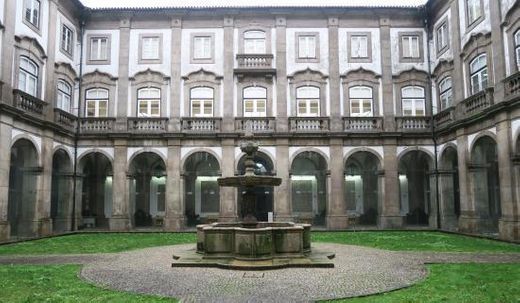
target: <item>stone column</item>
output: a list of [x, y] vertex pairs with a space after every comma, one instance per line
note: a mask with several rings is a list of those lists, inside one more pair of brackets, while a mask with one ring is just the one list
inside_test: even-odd
[[[79, 172], [76, 176], [76, 188], [74, 189], [76, 192], [76, 197], [75, 201], [72, 202], [75, 203], [75, 210], [73, 215], [75, 216], [74, 221], [74, 226], [72, 226], [73, 230], [77, 230], [79, 228], [78, 227], [82, 226], [82, 195], [83, 183], [84, 175], [80, 173]], [[79, 170], [79, 165], [78, 167], [78, 172]]]
[[453, 60], [454, 68], [452, 72], [453, 90], [453, 99], [454, 103], [460, 102], [465, 99], [464, 88], [463, 63], [461, 56], [461, 46], [459, 42], [461, 38], [459, 11], [459, 1], [451, 1], [451, 21], [449, 25], [451, 34], [450, 40], [450, 48], [452, 48], [453, 54]]
[[168, 140], [167, 178], [166, 185], [166, 216], [164, 220], [164, 229], [170, 231], [183, 229], [185, 220], [184, 211], [184, 206], [182, 205], [181, 188], [181, 143], [179, 139], [173, 140]]
[[41, 97], [47, 104], [45, 110], [47, 119], [53, 121], [54, 112], [54, 108], [56, 104], [56, 77], [54, 73], [55, 69], [55, 65], [57, 30], [58, 21], [57, 12], [58, 0], [52, 0], [48, 1], [49, 7], [48, 33], [47, 44], [46, 72], [45, 83], [42, 85], [45, 85], [45, 95]]
[[235, 84], [234, 79], [234, 73], [233, 69], [235, 60], [234, 53], [234, 20], [230, 17], [224, 17], [224, 72], [223, 83], [224, 99], [220, 101], [223, 102], [224, 108], [222, 124], [222, 130], [225, 132], [234, 132], [234, 119], [233, 108]]
[[[384, 130], [392, 132], [396, 130], [395, 120], [394, 105], [393, 80], [392, 77], [392, 62], [390, 30], [390, 18], [384, 17], [380, 18], [381, 52], [381, 61], [382, 75], [381, 79], [382, 83], [382, 89], [383, 107], [382, 112], [383, 116]], [[400, 113], [396, 114], [400, 116]]]
[[[237, 220], [236, 189], [232, 187], [220, 187], [220, 214], [219, 221], [224, 222], [233, 222]], [[234, 139], [223, 139], [221, 145], [222, 143], [222, 164], [221, 169], [223, 177], [230, 177], [234, 176], [234, 171], [235, 163], [234, 159], [235, 153], [234, 154], [235, 144]]]
[[9, 187], [10, 165], [10, 161], [11, 149], [10, 151], [11, 142], [12, 124], [13, 120], [11, 116], [5, 115], [0, 113], [0, 143], [1, 141], [0, 150], [0, 242], [8, 240], [10, 236], [10, 226], [8, 220], [8, 207]]
[[[512, 231], [508, 233], [511, 235], [509, 238], [519, 242], [520, 239], [520, 229], [519, 224], [520, 216], [519, 211], [520, 213], [520, 157], [516, 156], [513, 160], [514, 166], [514, 181], [513, 185], [514, 193], [514, 209], [517, 211], [512, 216], [511, 228], [508, 228]], [[506, 218], [502, 218], [502, 223], [498, 223], [503, 225], [502, 230], [504, 230], [504, 234], [508, 234], [506, 233], [508, 222], [506, 222]]]
[[289, 139], [277, 139], [276, 144], [276, 169], [277, 177], [281, 178], [282, 182], [280, 186], [274, 188], [274, 211], [275, 221], [292, 221], [291, 200], [290, 176], [289, 173], [290, 169], [289, 154]]
[[403, 226], [403, 218], [400, 213], [400, 192], [398, 174], [398, 169], [396, 141], [394, 140], [391, 142], [386, 142], [383, 147], [384, 151], [384, 166], [385, 170], [384, 181], [384, 196], [381, 215], [380, 215], [378, 224], [380, 228], [399, 228]]
[[454, 206], [455, 202], [454, 174], [450, 171], [439, 171], [439, 184], [440, 188], [439, 193], [440, 213], [441, 219], [441, 230], [457, 231], [457, 219], [455, 215], [455, 210]]
[[43, 134], [40, 158], [41, 156], [42, 171], [39, 177], [38, 183], [36, 204], [36, 210], [34, 219], [38, 222], [38, 236], [44, 236], [52, 234], [52, 221], [50, 217], [51, 199], [52, 176], [53, 148], [52, 131], [46, 130]]
[[128, 95], [129, 79], [129, 45], [131, 21], [129, 18], [122, 18], [119, 23], [120, 38], [118, 55], [119, 57], [118, 76], [117, 89], [118, 98], [116, 120], [116, 130], [126, 132], [127, 130], [128, 103], [130, 96]]
[[[17, 12], [17, 5], [22, 5], [22, 3], [18, 1], [4, 1], [4, 15], [2, 20], [4, 23], [2, 42], [1, 61], [2, 59], [1, 72], [1, 80], [3, 84], [1, 88], [1, 95], [0, 102], [12, 104], [13, 100], [12, 87], [13, 77], [13, 64], [15, 53], [15, 48], [10, 46], [15, 46], [14, 36], [15, 38], [15, 28]], [[9, 139], [11, 133], [9, 131]], [[6, 235], [10, 235], [8, 231]], [[2, 237], [0, 234], [0, 240]]]
[[344, 175], [343, 152], [343, 139], [330, 139], [330, 176], [331, 176], [329, 201], [327, 215], [327, 229], [345, 229], [348, 225], [346, 211], [344, 196]]
[[127, 230], [130, 228], [129, 213], [129, 194], [127, 186], [127, 142], [124, 140], [116, 139], [114, 142], [114, 153], [112, 199], [112, 215], [109, 221], [109, 229], [119, 231]]
[[[329, 17], [328, 22], [329, 57], [328, 59], [329, 63], [329, 80], [330, 96], [329, 94], [330, 102], [330, 116], [331, 120], [330, 129], [334, 132], [339, 132], [343, 131], [340, 94], [340, 82], [339, 59], [339, 53], [338, 30], [339, 23], [337, 17]], [[332, 182], [334, 182], [334, 175]]]
[[288, 123], [287, 102], [290, 102], [287, 98], [287, 88], [288, 84], [286, 63], [287, 59], [286, 32], [286, 17], [278, 16], [275, 21], [276, 31], [276, 84], [277, 102], [276, 107], [277, 111], [276, 126], [276, 132], [288, 132]]
[[437, 222], [438, 210], [437, 203], [439, 203], [438, 199], [436, 199], [437, 192], [436, 187], [436, 177], [435, 172], [432, 171], [428, 176], [429, 180], [429, 202], [430, 202], [427, 206], [428, 210], [429, 220], [428, 218], [429, 227], [433, 229], [437, 228]]
[[494, 99], [496, 103], [504, 100], [505, 96], [505, 86], [502, 80], [506, 78], [505, 50], [504, 45], [504, 41], [502, 27], [501, 1], [489, 1], [490, 18], [491, 26], [491, 42], [494, 79]]
[[469, 155], [467, 138], [463, 129], [459, 129], [457, 132], [457, 150], [458, 160], [459, 180], [460, 200], [461, 214], [459, 218], [459, 231], [469, 233], [477, 231], [477, 216], [473, 202], [471, 182], [472, 178], [468, 166], [468, 157]]
[[170, 118], [168, 128], [169, 132], [180, 132], [180, 105], [182, 101], [181, 98], [181, 89], [182, 91], [181, 82], [181, 59], [182, 47], [180, 47], [182, 38], [182, 20], [179, 18], [172, 18], [171, 23], [171, 58], [170, 103]]

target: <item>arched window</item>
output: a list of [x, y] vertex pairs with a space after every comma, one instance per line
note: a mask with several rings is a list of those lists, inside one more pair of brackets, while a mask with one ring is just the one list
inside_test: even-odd
[[439, 84], [439, 95], [441, 110], [443, 110], [452, 106], [452, 81], [451, 77], [444, 77]]
[[266, 117], [267, 88], [262, 87], [248, 87], [243, 90], [244, 113], [244, 117]]
[[57, 108], [58, 108], [67, 112], [70, 112], [71, 108], [72, 93], [72, 89], [71, 85], [67, 82], [66, 81], [59, 79], [57, 85], [57, 105], [56, 103]]
[[517, 66], [517, 70], [520, 71], [520, 30], [518, 30], [515, 34], [514, 38], [515, 46], [516, 62]]
[[213, 88], [207, 87], [197, 87], [191, 89], [190, 93], [191, 109], [191, 117], [212, 117], [213, 115], [214, 92]]
[[402, 104], [403, 116], [425, 116], [425, 97], [424, 88], [419, 86], [407, 86], [402, 89]]
[[152, 88], [145, 88], [139, 89], [137, 95], [138, 117], [159, 117], [160, 115], [161, 89], [150, 87]]
[[359, 116], [368, 117], [373, 116], [373, 99], [372, 88], [367, 86], [354, 86], [349, 89], [350, 107], [350, 116]]
[[252, 31], [248, 31], [244, 32], [244, 53], [249, 54], [265, 54], [266, 52], [266, 36], [265, 32], [256, 30], [250, 30]]
[[94, 88], [86, 91], [86, 98], [85, 102], [86, 106], [86, 117], [108, 117], [108, 106], [109, 94], [108, 90], [100, 88]]
[[477, 57], [471, 61], [470, 65], [470, 69], [471, 95], [475, 94], [487, 88], [488, 84], [487, 54], [482, 54]]
[[297, 114], [298, 116], [305, 117], [316, 117], [320, 115], [319, 106], [320, 108], [320, 90], [318, 87], [310, 86], [303, 86], [305, 87], [300, 87], [296, 89]]
[[39, 68], [37, 64], [33, 61], [26, 57], [22, 56], [20, 59], [19, 75], [18, 88], [23, 91], [33, 96], [37, 97], [38, 89], [38, 82]]

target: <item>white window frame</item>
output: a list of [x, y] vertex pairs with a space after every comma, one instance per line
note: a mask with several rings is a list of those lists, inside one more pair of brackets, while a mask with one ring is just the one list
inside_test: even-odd
[[[190, 113], [191, 117], [213, 117], [214, 113], [214, 96], [215, 92], [213, 88], [211, 87], [195, 87], [190, 89]], [[212, 94], [212, 97], [194, 97], [193, 94], [196, 89], [206, 89], [211, 90]], [[193, 110], [193, 104], [198, 103], [200, 108], [200, 112], [198, 113], [194, 113]], [[206, 105], [210, 103], [207, 101], [210, 101], [211, 107], [211, 113], [205, 113]]]
[[[402, 38], [401, 42], [402, 50], [402, 57], [405, 59], [421, 59], [420, 42], [421, 41], [420, 36], [416, 35], [404, 35], [400, 38]], [[407, 43], [408, 47], [404, 47]], [[414, 46], [415, 44], [416, 48], [414, 50]], [[409, 41], [407, 42], [405, 44], [405, 41]]]
[[[441, 110], [444, 110], [452, 106], [453, 98], [453, 92], [452, 87], [453, 85], [452, 78], [448, 76], [444, 78], [439, 82], [439, 97]], [[449, 81], [449, 86], [448, 84]]]
[[[402, 115], [405, 116], [426, 116], [425, 95], [425, 91], [423, 87], [411, 85], [412, 86], [406, 86], [401, 89], [402, 107]], [[422, 91], [422, 95], [410, 96], [405, 96], [405, 90], [413, 90], [416, 89]], [[405, 110], [407, 110], [408, 108], [411, 112], [411, 114], [405, 114]], [[416, 113], [420, 110], [422, 110], [423, 114], [419, 115]], [[407, 103], [409, 103], [409, 107]]]
[[[34, 61], [27, 57], [21, 55], [19, 62], [19, 70], [18, 89], [26, 93], [35, 97], [38, 97], [39, 72], [39, 66]], [[24, 67], [24, 61], [28, 67], [33, 67], [33, 70]], [[33, 85], [32, 90], [30, 84], [32, 83]]]
[[266, 32], [259, 30], [251, 30], [243, 32], [244, 48], [244, 54], [265, 54], [267, 50], [266, 45]]
[[[374, 114], [373, 109], [373, 89], [368, 86], [363, 86], [354, 86], [349, 88], [349, 96], [350, 116], [355, 117], [373, 117]], [[361, 95], [356, 96], [355, 91], [360, 90], [370, 91], [370, 95], [363, 96]], [[354, 108], [353, 104], [358, 102], [359, 108], [359, 112], [354, 114], [353, 108]], [[370, 104], [370, 112], [364, 112], [363, 110], [366, 104]]]
[[[320, 115], [321, 91], [319, 87], [313, 86], [302, 86], [297, 88], [296, 89], [296, 111], [298, 117], [319, 117]], [[300, 93], [305, 89], [310, 89], [316, 90], [318, 94], [317, 97], [309, 97], [301, 96]], [[312, 113], [311, 110], [313, 102], [317, 104], [317, 113]], [[305, 112], [301, 113], [300, 110], [300, 104], [303, 104], [305, 108]]]
[[[471, 95], [477, 94], [479, 92], [487, 88], [489, 79], [487, 63], [487, 54], [483, 53], [474, 58], [470, 63], [469, 67], [470, 69], [470, 91]], [[483, 59], [484, 65], [476, 65], [477, 63], [482, 62]], [[476, 79], [476, 83], [475, 84], [474, 79]]]
[[72, 99], [72, 91], [73, 93], [72, 87], [68, 82], [62, 79], [59, 79], [57, 85], [57, 102], [56, 107], [64, 111], [69, 112], [71, 111]]
[[[243, 89], [243, 117], [266, 117], [267, 107], [267, 89], [263, 87], [247, 87]], [[251, 102], [253, 106], [253, 111], [248, 113], [246, 110], [247, 108], [246, 103]], [[263, 107], [263, 111], [259, 111], [259, 106], [261, 109], [260, 103], [263, 103]]]
[[[136, 112], [138, 117], [161, 117], [161, 89], [154, 87], [145, 87], [147, 88], [142, 88], [137, 91], [137, 108]], [[155, 97], [145, 96], [141, 96], [146, 92], [153, 92], [157, 94]], [[152, 107], [155, 103], [158, 109], [158, 113], [152, 113]], [[141, 104], [146, 105], [146, 112], [141, 112]]]
[[[109, 111], [108, 105], [109, 99], [109, 92], [107, 89], [101, 88], [92, 88], [85, 91], [85, 117], [91, 117], [95, 118], [104, 117], [108, 117]], [[100, 115], [100, 108], [102, 107], [99, 105], [103, 103], [105, 103], [106, 115]], [[88, 108], [89, 110], [89, 106], [90, 102], [94, 104], [94, 115], [89, 115]], [[96, 91], [98, 96], [94, 97], [89, 97], [89, 93], [92, 93]], [[106, 93], [106, 97], [100, 97], [99, 94], [101, 92]]]
[[467, 10], [468, 25], [472, 25], [474, 23], [482, 17], [482, 11], [481, 0], [466, 0]]
[[448, 34], [449, 36], [448, 29], [448, 21], [446, 20], [438, 27], [436, 31], [436, 35], [437, 53], [439, 54], [449, 47], [449, 39]]
[[[367, 35], [360, 35], [352, 34], [350, 37], [350, 57], [353, 59], [365, 59], [369, 58], [369, 44], [368, 46], [369, 39]], [[364, 39], [364, 41], [365, 46], [364, 53], [362, 53], [362, 45]]]
[[[159, 36], [142, 36], [141, 39], [141, 57], [140, 59], [144, 61], [149, 61], [160, 60], [161, 58], [161, 37]], [[156, 47], [156, 49], [147, 49], [147, 47], [151, 48]]]
[[193, 37], [193, 59], [196, 60], [208, 60], [212, 59], [212, 36], [208, 35], [198, 35]]
[[61, 33], [61, 40], [60, 47], [62, 51], [71, 56], [72, 56], [73, 52], [73, 48], [74, 34], [73, 30], [66, 25], [67, 24], [62, 24]]
[[[314, 34], [299, 34], [298, 37], [298, 59], [317, 59], [317, 50], [316, 52], [317, 44], [317, 36]], [[312, 43], [310, 42], [313, 41]]]
[[40, 26], [41, 12], [41, 2], [38, 0], [24, 0], [24, 17], [23, 15], [24, 20], [32, 26], [39, 30]]

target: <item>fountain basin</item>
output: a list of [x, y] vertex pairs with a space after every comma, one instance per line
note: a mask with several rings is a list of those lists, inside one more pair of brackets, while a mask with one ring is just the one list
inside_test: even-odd
[[256, 187], [271, 186], [279, 186], [283, 179], [279, 178], [267, 176], [249, 175], [243, 175], [241, 176], [219, 178], [218, 181], [219, 186], [230, 187], [253, 187], [258, 186]]

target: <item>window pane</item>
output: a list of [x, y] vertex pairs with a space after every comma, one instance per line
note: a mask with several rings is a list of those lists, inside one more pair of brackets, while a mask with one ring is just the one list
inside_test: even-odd
[[257, 100], [257, 112], [260, 113], [265, 113], [266, 111], [266, 101], [264, 100]]
[[368, 57], [368, 38], [365, 36], [352, 36], [351, 39], [351, 56], [354, 58], [364, 58]]
[[209, 59], [212, 57], [210, 56], [211, 50], [211, 37], [203, 36], [205, 37], [195, 37], [194, 40], [194, 58], [197, 59]]
[[100, 44], [99, 57], [100, 60], [107, 60], [108, 58], [108, 40], [105, 38], [104, 38], [100, 40]]
[[98, 60], [99, 56], [98, 50], [99, 48], [99, 40], [95, 39], [92, 39], [91, 42], [90, 59], [93, 60]]
[[316, 100], [311, 100], [310, 103], [310, 113], [313, 114], [317, 114], [315, 115], [319, 114], [319, 102]]
[[213, 89], [208, 87], [199, 87], [191, 89], [191, 98], [202, 98], [213, 99]]
[[150, 115], [153, 116], [159, 116], [160, 114], [160, 104], [158, 100], [154, 100], [152, 101], [151, 102], [151, 108]]
[[300, 100], [298, 103], [298, 114], [305, 115], [307, 111], [306, 110], [306, 104], [305, 100]]
[[98, 102], [99, 106], [99, 117], [106, 117], [107, 115], [107, 102], [106, 100], [104, 101], [100, 101]]
[[266, 94], [267, 90], [265, 88], [261, 87], [249, 87], [244, 89], [244, 98], [266, 98]]
[[212, 115], [213, 111], [212, 107], [213, 103], [212, 101], [205, 101], [204, 104], [204, 114], [207, 115]]
[[486, 59], [487, 61], [487, 57], [484, 53], [473, 60], [470, 64], [470, 72], [473, 73], [485, 67], [486, 67], [487, 64]]
[[140, 101], [139, 103], [138, 110], [139, 116], [148, 116], [148, 102], [144, 101]]
[[246, 100], [244, 105], [244, 109], [246, 113], [252, 113], [254, 110], [253, 100]]
[[372, 98], [372, 88], [364, 86], [358, 86], [350, 88], [349, 92], [350, 98], [352, 98], [367, 99]]
[[403, 57], [408, 58], [406, 57], [411, 57], [410, 48], [410, 44], [409, 37], [403, 37], [402, 42], [403, 53]]
[[405, 98], [420, 98], [424, 97], [424, 90], [422, 87], [414, 86], [407, 86], [402, 89], [402, 97]]
[[86, 108], [87, 106], [86, 112], [86, 116], [89, 117], [94, 117], [95, 115], [95, 101], [86, 100]]
[[297, 95], [297, 99], [308, 98], [310, 99], [313, 98], [319, 99], [320, 97], [320, 93], [319, 88], [311, 86], [305, 86], [307, 87], [303, 87], [297, 88], [296, 95]]
[[151, 99], [160, 99], [160, 90], [156, 88], [143, 88], [138, 91], [138, 98], [141, 98], [146, 99], [144, 98]]
[[142, 39], [142, 59], [148, 60], [153, 59], [158, 59], [160, 58], [159, 51], [159, 47], [160, 41], [158, 37], [146, 37]]
[[360, 100], [351, 100], [351, 114], [356, 114], [356, 115], [360, 114]]
[[197, 100], [193, 100], [195, 101], [192, 101], [192, 114], [193, 116], [202, 114], [201, 113], [201, 102]]
[[245, 32], [244, 33], [244, 38], [247, 39], [265, 39], [265, 32], [261, 31], [247, 31]]
[[299, 39], [298, 44], [299, 50], [298, 57], [301, 58], [315, 58], [316, 56], [316, 50], [315, 52], [316, 44], [316, 40], [315, 36], [299, 36]]

